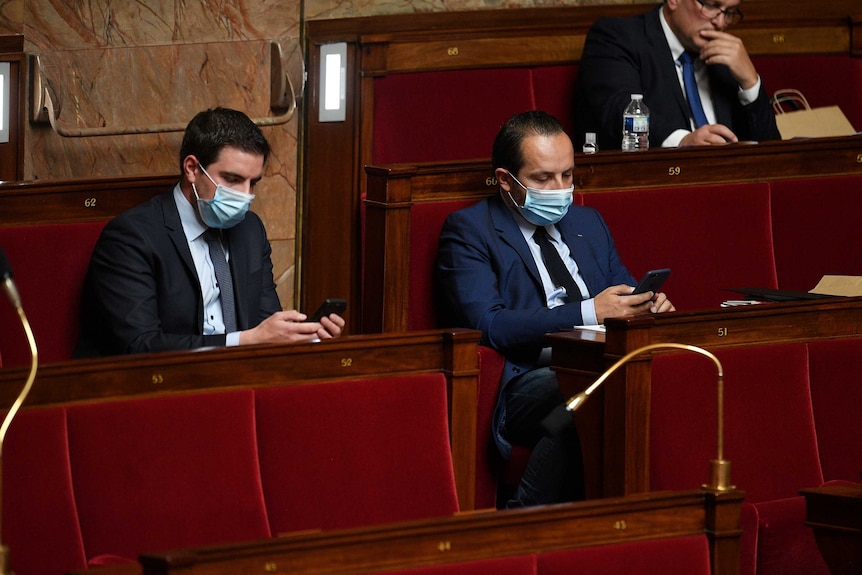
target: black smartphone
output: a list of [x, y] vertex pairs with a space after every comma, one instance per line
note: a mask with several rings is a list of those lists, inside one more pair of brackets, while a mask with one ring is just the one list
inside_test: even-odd
[[340, 315], [343, 315], [347, 307], [347, 300], [338, 298], [327, 298], [319, 307], [314, 314], [307, 318], [306, 322], [319, 322], [322, 317], [326, 317], [333, 313]]
[[654, 270], [648, 271], [642, 278], [631, 295], [639, 294], [649, 292], [657, 293], [664, 282], [670, 274], [671, 270], [668, 268], [663, 268]]

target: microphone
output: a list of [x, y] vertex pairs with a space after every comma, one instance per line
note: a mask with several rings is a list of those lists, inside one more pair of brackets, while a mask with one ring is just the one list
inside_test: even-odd
[[724, 459], [724, 428], [723, 424], [724, 412], [724, 377], [723, 368], [717, 357], [709, 351], [693, 345], [674, 343], [655, 343], [638, 348], [624, 356], [608, 369], [588, 387], [551, 411], [540, 424], [546, 434], [550, 436], [557, 435], [574, 423], [572, 414], [583, 405], [590, 395], [596, 391], [608, 378], [622, 366], [639, 355], [653, 350], [664, 349], [675, 349], [697, 353], [706, 357], [714, 363], [717, 373], [717, 457], [710, 461], [710, 483], [703, 485], [704, 489], [722, 492], [736, 489], [730, 482], [730, 461]]
[[0, 248], [0, 279], [3, 283], [3, 288], [13, 306], [17, 309], [22, 308], [19, 294], [13, 280], [13, 274], [11, 266], [4, 252]]

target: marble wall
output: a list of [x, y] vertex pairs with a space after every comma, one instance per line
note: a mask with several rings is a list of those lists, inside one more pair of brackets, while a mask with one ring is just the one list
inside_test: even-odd
[[[182, 127], [198, 111], [216, 105], [231, 106], [263, 120], [281, 114], [270, 109], [270, 42], [277, 41], [282, 48], [283, 62], [296, 84], [300, 84], [302, 56], [297, 49], [304, 20], [355, 17], [391, 13], [499, 9], [533, 6], [656, 2], [652, 0], [369, 0], [79, 0], [0, 0], [0, 33], [24, 34], [26, 53], [38, 55], [43, 78], [49, 82], [57, 99], [56, 130], [48, 123], [28, 124], [25, 136], [25, 179], [56, 179], [178, 173], [178, 153]], [[263, 129], [274, 150], [262, 182], [258, 185], [253, 209], [263, 217], [271, 240], [279, 294], [285, 308], [294, 307], [296, 243], [297, 177], [299, 119], [299, 115]], [[120, 135], [88, 135], [93, 128]], [[145, 133], [153, 128], [176, 130]]]

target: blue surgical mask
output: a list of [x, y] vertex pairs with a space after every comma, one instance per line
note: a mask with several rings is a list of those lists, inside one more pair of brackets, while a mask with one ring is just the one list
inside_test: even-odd
[[233, 227], [243, 220], [255, 195], [241, 192], [216, 183], [201, 165], [200, 169], [216, 187], [214, 198], [210, 200], [200, 199], [193, 182], [192, 188], [197, 200], [198, 211], [203, 222], [211, 228], [225, 229]]
[[516, 183], [526, 190], [526, 197], [523, 206], [519, 206], [509, 191], [509, 197], [518, 208], [523, 217], [532, 224], [539, 226], [543, 226], [555, 224], [563, 218], [572, 204], [574, 185], [564, 189], [550, 190], [542, 190], [525, 186], [512, 174], [509, 174]]

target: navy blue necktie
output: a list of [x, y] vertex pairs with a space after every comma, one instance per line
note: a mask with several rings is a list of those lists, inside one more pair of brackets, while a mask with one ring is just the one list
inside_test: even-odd
[[552, 280], [556, 286], [565, 288], [567, 295], [567, 301], [579, 301], [584, 299], [583, 295], [556, 248], [551, 242], [544, 227], [538, 226], [532, 238], [539, 245], [541, 254], [547, 270]]
[[219, 288], [225, 329], [225, 333], [231, 333], [237, 331], [234, 294], [230, 269], [221, 242], [219, 229], [210, 228], [203, 234], [209, 247], [210, 256], [214, 267], [217, 283]]
[[694, 72], [694, 67], [693, 63], [696, 58], [692, 53], [686, 51], [681, 55], [679, 59], [682, 64], [683, 78], [686, 94], [692, 113], [696, 129], [708, 123], [701, 101]]

